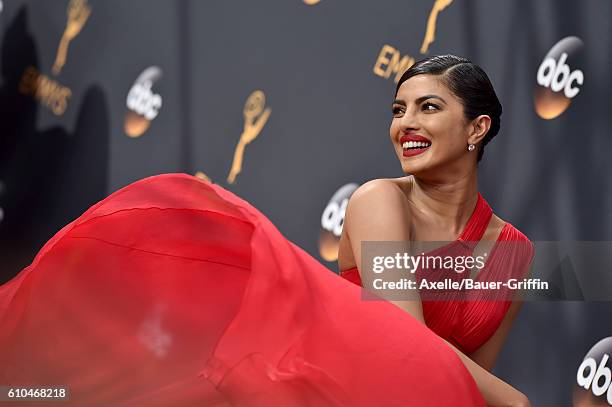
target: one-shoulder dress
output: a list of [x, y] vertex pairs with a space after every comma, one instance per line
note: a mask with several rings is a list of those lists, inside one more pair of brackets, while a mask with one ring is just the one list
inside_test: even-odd
[[[513, 291], [499, 284], [499, 289], [473, 290], [467, 298], [463, 292], [456, 290], [447, 290], [436, 295], [432, 293], [422, 301], [423, 315], [426, 325], [437, 334], [451, 343], [468, 356], [486, 342], [497, 330], [512, 303]], [[505, 223], [483, 268], [479, 271], [477, 280], [481, 282], [507, 283], [509, 279], [518, 282], [526, 275], [534, 255], [533, 245], [525, 235], [509, 223]], [[478, 194], [477, 204], [464, 229], [456, 240], [438, 250], [440, 254], [456, 256], [467, 256], [472, 254], [478, 243], [483, 237], [493, 213], [491, 208], [482, 195]], [[349, 281], [361, 286], [362, 282], [358, 269], [355, 267], [341, 272], [340, 275]], [[431, 271], [420, 268], [415, 273], [417, 285], [424, 279], [431, 277]], [[452, 275], [455, 281], [470, 277], [467, 273]], [[447, 277], [450, 273], [440, 273], [434, 281], [439, 281]], [[437, 253], [429, 252], [432, 257]]]

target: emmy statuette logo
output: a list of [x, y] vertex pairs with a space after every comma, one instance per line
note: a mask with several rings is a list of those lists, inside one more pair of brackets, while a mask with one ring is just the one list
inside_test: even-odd
[[574, 36], [563, 38], [553, 46], [541, 63], [537, 71], [534, 95], [535, 112], [542, 118], [550, 120], [559, 116], [570, 106], [572, 100], [580, 92], [580, 88], [584, 83], [584, 74], [582, 70], [576, 68], [577, 55], [583, 46], [582, 40]]
[[[266, 97], [264, 92], [260, 90], [256, 90], [250, 94], [246, 101], [243, 109], [244, 123], [244, 128], [234, 152], [230, 171], [226, 180], [228, 184], [235, 184], [236, 178], [242, 170], [242, 167], [246, 145], [255, 140], [262, 130], [270, 116], [271, 112], [271, 108], [265, 106], [266, 101]], [[213, 183], [210, 177], [201, 171], [197, 171], [194, 176], [207, 182]]]
[[433, 6], [427, 21], [426, 33], [420, 50], [420, 54], [426, 54], [429, 50], [429, 46], [434, 42], [437, 23], [437, 19], [440, 12], [450, 5], [454, 0], [436, 0]]
[[246, 145], [252, 142], [258, 136], [265, 125], [271, 113], [271, 109], [265, 106], [265, 96], [264, 92], [260, 90], [256, 90], [248, 97], [243, 110], [244, 120], [244, 128], [234, 152], [234, 156], [229, 174], [226, 181], [232, 185], [236, 180], [237, 175], [241, 172], [244, 156], [245, 149]]
[[358, 184], [354, 183], [350, 183], [344, 185], [336, 191], [326, 206], [321, 216], [321, 227], [319, 235], [319, 252], [321, 257], [328, 262], [336, 261], [338, 257], [339, 243], [342, 231], [346, 209], [349, 200], [354, 191], [358, 188]]
[[[64, 86], [57, 81], [42, 73], [35, 66], [28, 66], [24, 72], [18, 86], [18, 91], [22, 94], [31, 96], [52, 111], [55, 115], [59, 116], [63, 115], [67, 108], [72, 92], [68, 87]], [[60, 40], [54, 63], [52, 69], [53, 75], [58, 76], [61, 72], [67, 59], [69, 45], [81, 32], [91, 13], [91, 8], [88, 4], [87, 0], [70, 0], [67, 9], [67, 24]]]
[[68, 18], [66, 27], [60, 41], [57, 52], [55, 61], [53, 65], [52, 71], [55, 76], [59, 75], [62, 69], [65, 64], [68, 52], [68, 48], [70, 43], [81, 31], [91, 13], [91, 9], [88, 5], [86, 0], [70, 0], [67, 11]]
[[130, 137], [135, 138], [141, 136], [149, 128], [151, 121], [157, 117], [162, 106], [162, 96], [152, 91], [153, 86], [162, 76], [162, 70], [156, 66], [151, 66], [143, 71], [137, 78], [128, 93], [126, 100], [127, 111], [124, 123], [124, 132]]
[[[397, 83], [405, 71], [414, 64], [415, 58], [409, 55], [402, 56], [399, 50], [393, 46], [388, 44], [384, 44], [379, 53], [373, 68], [374, 75], [387, 79], [394, 73], [394, 82]], [[430, 45], [434, 42], [437, 25], [437, 20], [440, 12], [449, 6], [454, 0], [435, 0], [427, 20], [426, 32], [419, 53], [424, 54], [428, 53]]]
[[207, 181], [207, 182], [212, 183], [211, 179], [205, 173], [201, 171], [197, 171], [194, 175], [196, 177], [202, 180]]

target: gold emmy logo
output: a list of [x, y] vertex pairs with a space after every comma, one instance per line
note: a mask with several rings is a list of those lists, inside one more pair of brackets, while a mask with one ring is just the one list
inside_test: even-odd
[[207, 182], [212, 183], [211, 179], [203, 172], [201, 171], [197, 171], [194, 175], [194, 176]]
[[70, 0], [67, 11], [68, 20], [63, 34], [58, 47], [55, 61], [53, 65], [52, 72], [57, 76], [61, 71], [66, 61], [69, 44], [81, 31], [91, 13], [91, 9], [88, 5], [86, 0]]
[[71, 93], [70, 89], [62, 85], [56, 81], [41, 73], [33, 66], [29, 66], [25, 71], [18, 86], [18, 90], [21, 94], [33, 96], [35, 100], [39, 101], [52, 111], [56, 115], [61, 116], [66, 110]]
[[246, 145], [253, 141], [259, 134], [267, 121], [271, 113], [271, 109], [265, 106], [265, 94], [260, 90], [255, 90], [248, 98], [243, 109], [244, 119], [244, 128], [236, 147], [230, 172], [227, 180], [229, 184], [234, 184], [237, 175], [241, 172], [244, 153]]
[[[28, 66], [24, 72], [18, 87], [18, 91], [25, 95], [30, 95], [51, 110], [54, 114], [59, 116], [63, 115], [67, 108], [69, 99], [72, 94], [70, 89], [44, 74], [39, 72], [37, 68], [33, 66]], [[67, 10], [68, 18], [66, 27], [60, 41], [52, 71], [55, 76], [59, 75], [66, 61], [69, 43], [80, 33], [91, 12], [91, 8], [87, 5], [87, 0], [70, 0]]]
[[162, 72], [160, 68], [155, 65], [144, 70], [138, 77], [130, 89], [126, 100], [127, 110], [124, 122], [124, 132], [130, 137], [135, 138], [141, 136], [149, 127], [152, 120], [158, 115], [162, 105], [162, 99], [161, 95], [154, 93], [152, 90], [153, 85], [162, 77]]
[[415, 62], [414, 58], [408, 55], [404, 55], [400, 60], [401, 53], [391, 45], [385, 44], [380, 51], [372, 72], [381, 77], [388, 78], [393, 72], [395, 75], [394, 80], [397, 84], [402, 74]]
[[[380, 51], [373, 68], [374, 74], [384, 78], [389, 78], [391, 74], [395, 74], [393, 82], [397, 83], [405, 71], [415, 62], [415, 58], [409, 55], [401, 56], [401, 53], [394, 47], [388, 44], [384, 44]], [[427, 53], [430, 45], [434, 42], [438, 15], [443, 10], [451, 4], [453, 0], [436, 0], [428, 17], [425, 36], [420, 51], [421, 55]]]
[[425, 54], [429, 51], [429, 46], [433, 43], [435, 39], [435, 35], [437, 20], [439, 13], [451, 4], [454, 0], [436, 0], [433, 6], [427, 21], [426, 33], [420, 50], [421, 54]]

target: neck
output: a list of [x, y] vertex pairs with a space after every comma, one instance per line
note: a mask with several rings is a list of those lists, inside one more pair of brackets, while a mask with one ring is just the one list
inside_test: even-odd
[[450, 225], [452, 229], [452, 234], [459, 235], [467, 223], [476, 205], [478, 198], [477, 173], [475, 169], [469, 173], [447, 179], [442, 182], [423, 179], [415, 176], [412, 191], [412, 201], [424, 212], [432, 215], [439, 219], [446, 225]]

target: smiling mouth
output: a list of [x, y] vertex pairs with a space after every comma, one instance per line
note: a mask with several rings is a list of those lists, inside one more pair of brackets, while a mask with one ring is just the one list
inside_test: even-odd
[[402, 155], [404, 157], [410, 157], [415, 156], [421, 154], [431, 147], [432, 143], [429, 139], [419, 134], [403, 134], [399, 139], [399, 145], [403, 148]]
[[402, 143], [403, 155], [405, 157], [410, 157], [421, 154], [427, 150], [431, 146], [431, 142], [419, 141], [405, 141]]
[[407, 141], [402, 144], [402, 148], [405, 150], [421, 149], [425, 149], [431, 146], [431, 143], [427, 142], [413, 141]]

